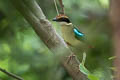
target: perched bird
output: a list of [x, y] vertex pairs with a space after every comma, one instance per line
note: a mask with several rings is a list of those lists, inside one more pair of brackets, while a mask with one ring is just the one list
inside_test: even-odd
[[87, 48], [90, 47], [89, 43], [87, 41], [84, 33], [80, 32], [80, 30], [72, 24], [70, 20], [66, 15], [62, 14], [61, 14], [57, 16], [52, 20], [58, 22], [60, 24], [61, 28], [61, 30], [62, 36], [64, 40], [68, 45], [69, 47], [73, 49], [73, 48], [78, 49], [84, 51], [86, 47]]

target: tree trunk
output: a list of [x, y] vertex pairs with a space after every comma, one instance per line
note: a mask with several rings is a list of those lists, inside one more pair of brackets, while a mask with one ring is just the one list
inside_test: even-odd
[[112, 24], [113, 32], [113, 40], [114, 50], [114, 54], [116, 57], [116, 59], [114, 61], [114, 66], [116, 69], [114, 72], [114, 76], [115, 80], [120, 80], [120, 0], [111, 0], [110, 5], [110, 19]]

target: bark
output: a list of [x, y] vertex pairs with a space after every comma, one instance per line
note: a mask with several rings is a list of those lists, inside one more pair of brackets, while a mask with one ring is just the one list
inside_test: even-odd
[[114, 50], [114, 54], [116, 57], [116, 59], [114, 61], [114, 65], [116, 69], [114, 72], [114, 76], [115, 80], [120, 80], [120, 0], [111, 0], [110, 3], [110, 19], [112, 24], [113, 32], [113, 38]]
[[30, 24], [31, 24], [36, 33], [49, 49], [55, 54], [59, 54], [60, 56], [60, 60], [63, 65], [68, 72], [74, 80], [83, 80], [84, 76], [83, 78], [84, 75], [80, 72], [79, 71], [79, 62], [77, 58], [78, 57], [74, 57], [70, 60], [71, 61], [67, 63], [68, 59], [68, 58], [65, 57], [68, 56], [73, 53], [68, 49], [66, 44], [63, 39], [59, 36], [53, 28], [50, 22], [47, 20], [40, 7], [36, 2], [35, 0], [12, 0], [12, 2], [13, 4], [24, 17], [28, 22]]
[[61, 8], [61, 12], [59, 13], [64, 14], [65, 14], [64, 5], [62, 0], [59, 0], [59, 1]]

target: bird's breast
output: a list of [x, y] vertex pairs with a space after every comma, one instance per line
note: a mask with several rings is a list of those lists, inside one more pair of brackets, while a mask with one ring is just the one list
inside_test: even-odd
[[65, 41], [73, 46], [75, 46], [79, 44], [81, 42], [75, 38], [75, 35], [73, 31], [73, 27], [69, 26], [62, 26], [61, 29], [62, 33], [62, 37], [63, 37]]

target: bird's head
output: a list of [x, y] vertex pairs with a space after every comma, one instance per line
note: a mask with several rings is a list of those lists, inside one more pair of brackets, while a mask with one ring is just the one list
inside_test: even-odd
[[55, 21], [61, 24], [62, 25], [69, 25], [71, 23], [69, 19], [66, 15], [62, 14], [60, 14], [54, 18], [53, 17], [53, 21]]

